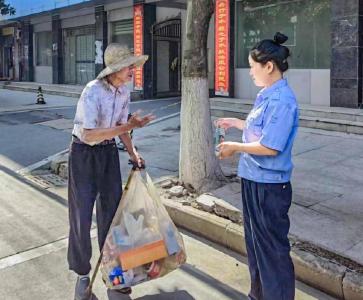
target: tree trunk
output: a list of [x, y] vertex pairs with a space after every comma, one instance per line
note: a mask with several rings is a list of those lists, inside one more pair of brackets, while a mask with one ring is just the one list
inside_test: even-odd
[[203, 192], [219, 186], [221, 181], [224, 177], [221, 170], [218, 159], [216, 158], [215, 153], [210, 111], [207, 60], [207, 44], [208, 30], [211, 17], [214, 11], [214, 0], [188, 0], [186, 28], [186, 39], [184, 48], [183, 67], [181, 118], [181, 131], [179, 171], [179, 176], [181, 181], [191, 184], [196, 190]]

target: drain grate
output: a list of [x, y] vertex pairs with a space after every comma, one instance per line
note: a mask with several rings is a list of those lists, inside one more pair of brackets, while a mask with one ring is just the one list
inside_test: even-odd
[[63, 187], [67, 185], [67, 180], [66, 180], [59, 176], [54, 174], [48, 173], [50, 174], [36, 175], [25, 175], [24, 177], [28, 180], [44, 188], [59, 187]]

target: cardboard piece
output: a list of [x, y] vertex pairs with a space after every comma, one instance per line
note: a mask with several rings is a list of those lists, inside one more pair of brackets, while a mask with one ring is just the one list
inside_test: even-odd
[[144, 265], [163, 258], [167, 257], [168, 255], [164, 240], [160, 240], [155, 242], [131, 249], [127, 251], [123, 252], [119, 255], [120, 262], [123, 270], [127, 270]]

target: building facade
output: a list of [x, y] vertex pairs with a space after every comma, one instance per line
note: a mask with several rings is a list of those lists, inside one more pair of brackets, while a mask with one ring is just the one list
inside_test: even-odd
[[[4, 80], [33, 81], [44, 83], [84, 84], [94, 78], [103, 67], [103, 51], [108, 43], [115, 42], [126, 44], [137, 53], [149, 54], [150, 58], [143, 69], [137, 70], [134, 83], [129, 86], [139, 98], [153, 98], [180, 95], [181, 87], [181, 62], [185, 29], [187, 0], [138, 0], [95, 0], [23, 17], [1, 23], [0, 38], [0, 78]], [[291, 49], [290, 68], [286, 75], [297, 96], [299, 103], [321, 106], [332, 106], [357, 108], [362, 106], [362, 95], [363, 25], [362, 21], [363, 3], [358, 0], [293, 0], [289, 1], [271, 0], [216, 0], [216, 11], [211, 21], [208, 36], [208, 71], [211, 95], [249, 99], [254, 99], [258, 90], [249, 77], [248, 55], [250, 48], [261, 39], [271, 38], [278, 30], [290, 37], [286, 45]]]
[[0, 23], [0, 80], [26, 81], [45, 83], [83, 85], [95, 78], [104, 67], [103, 58], [103, 52], [108, 43], [115, 42], [127, 45], [133, 52], [148, 54], [150, 58], [142, 69], [135, 72], [135, 84], [130, 84], [130, 88], [134, 91], [135, 98], [153, 98], [180, 95], [181, 85], [182, 23], [185, 19], [186, 5], [183, 1], [139, 1], [95, 0], [18, 18], [7, 22]]

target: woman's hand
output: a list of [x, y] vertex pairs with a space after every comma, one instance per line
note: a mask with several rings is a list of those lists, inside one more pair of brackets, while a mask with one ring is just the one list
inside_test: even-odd
[[224, 142], [220, 144], [216, 147], [219, 149], [219, 153], [218, 157], [221, 159], [224, 159], [233, 156], [237, 151], [238, 153], [238, 147], [239, 143], [235, 142]]
[[220, 118], [214, 121], [215, 128], [216, 127], [220, 127], [225, 129], [226, 130], [233, 127], [238, 129], [243, 130], [245, 122], [242, 120], [235, 118]]

